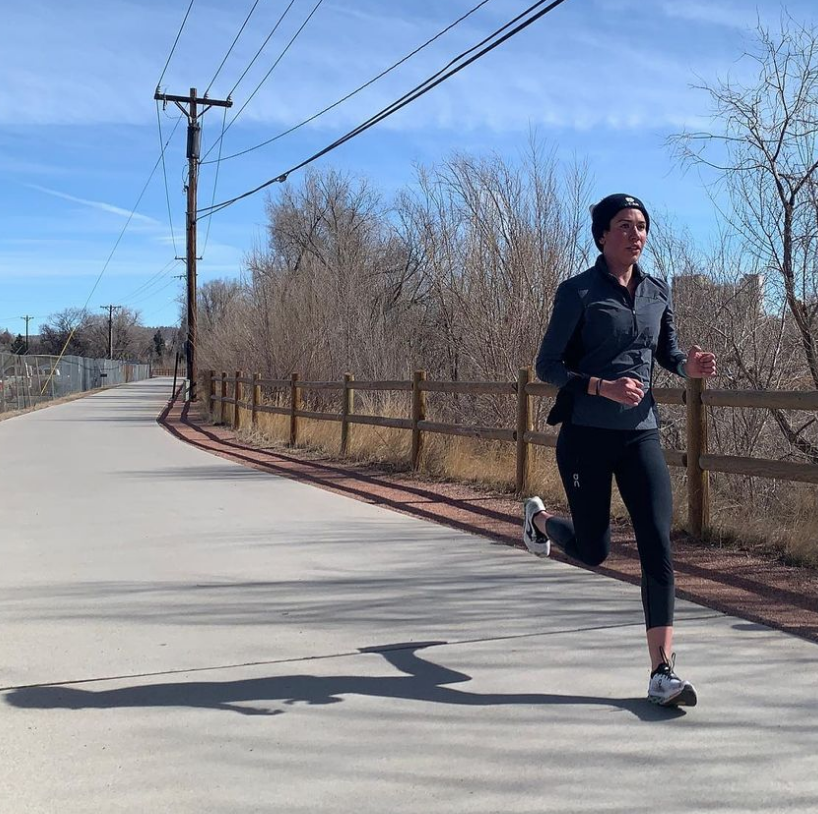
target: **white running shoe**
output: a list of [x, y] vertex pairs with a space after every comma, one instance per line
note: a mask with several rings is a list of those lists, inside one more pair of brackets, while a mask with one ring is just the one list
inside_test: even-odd
[[658, 667], [651, 675], [648, 692], [648, 701], [661, 706], [697, 706], [697, 692], [691, 683], [681, 679], [674, 673], [675, 659], [675, 654], [672, 654], [669, 664], [665, 655], [665, 662]]
[[545, 510], [544, 504], [540, 498], [536, 496], [525, 501], [525, 515], [523, 533], [523, 540], [527, 549], [531, 552], [539, 556], [548, 557], [550, 554], [551, 544], [548, 538], [537, 529], [533, 522], [533, 518], [537, 513]]

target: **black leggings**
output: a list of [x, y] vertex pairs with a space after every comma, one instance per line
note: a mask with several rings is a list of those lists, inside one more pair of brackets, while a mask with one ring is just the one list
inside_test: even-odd
[[641, 592], [647, 628], [672, 625], [674, 610], [674, 577], [670, 545], [672, 498], [669, 474], [660, 445], [658, 430], [614, 430], [565, 424], [561, 429], [557, 445], [557, 463], [569, 503], [573, 522], [559, 517], [548, 518], [546, 528], [548, 537], [569, 556], [591, 566], [600, 565], [610, 553], [610, 506], [613, 475], [632, 521], [642, 568]]

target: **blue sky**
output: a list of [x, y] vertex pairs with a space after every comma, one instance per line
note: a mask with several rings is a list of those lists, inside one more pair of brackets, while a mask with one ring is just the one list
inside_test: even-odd
[[[703, 124], [707, 98], [690, 85], [746, 70], [738, 59], [758, 18], [775, 24], [781, 7], [771, 2], [672, 0], [569, 0], [537, 23], [404, 110], [312, 166], [337, 168], [367, 177], [388, 195], [413, 180], [416, 163], [431, 164], [457, 151], [496, 152], [514, 159], [525, 146], [531, 130], [561, 157], [588, 159], [595, 196], [630, 190], [705, 241], [713, 224], [713, 211], [697, 175], [677, 169], [665, 144], [667, 134]], [[0, 329], [23, 332], [22, 314], [35, 315], [32, 334], [49, 313], [85, 304], [158, 157], [161, 141], [153, 93], [190, 0], [27, 1], [5, 4], [0, 70], [6, 90], [0, 99]], [[478, 1], [324, 0], [299, 38], [224, 136], [223, 155], [250, 147], [307, 118], [383, 70], [475, 5]], [[138, 309], [147, 325], [177, 324], [182, 265], [173, 263], [174, 253], [184, 253], [185, 126], [181, 123], [165, 152], [173, 228], [171, 232], [161, 165], [87, 305], [93, 312], [109, 302]], [[220, 165], [216, 201], [241, 193], [307, 157], [399, 96], [527, 7], [533, 0], [492, 0], [461, 25], [364, 92], [285, 139]], [[187, 94], [192, 85], [204, 92], [254, 0], [196, 0], [161, 84], [167, 93]], [[244, 254], [264, 241], [264, 193], [222, 211], [200, 227], [199, 281], [239, 275]], [[232, 88], [286, 6], [285, 0], [259, 0], [255, 13], [210, 91], [218, 99]], [[315, 4], [315, 0], [296, 0], [281, 27], [235, 91], [227, 122], [246, 101]], [[205, 152], [221, 130], [222, 110], [213, 107], [203, 119]], [[202, 166], [199, 206], [211, 203], [215, 165]], [[786, 6], [796, 21], [816, 22], [812, 1], [798, 0]], [[169, 138], [179, 112], [170, 106], [158, 115], [164, 140]]]

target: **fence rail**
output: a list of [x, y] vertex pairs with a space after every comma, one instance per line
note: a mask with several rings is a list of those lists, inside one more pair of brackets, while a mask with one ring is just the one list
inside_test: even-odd
[[[532, 381], [531, 368], [522, 368], [516, 382], [452, 382], [427, 380], [425, 371], [415, 371], [412, 381], [359, 381], [347, 373], [342, 382], [302, 381], [296, 372], [287, 380], [261, 379], [257, 373], [249, 377], [237, 370], [233, 376], [209, 371], [207, 375], [208, 410], [219, 404], [219, 422], [225, 422], [225, 405], [232, 405], [232, 424], [237, 430], [241, 425], [240, 410], [250, 411], [253, 425], [259, 412], [288, 416], [290, 420], [289, 444], [295, 446], [299, 441], [299, 419], [338, 422], [341, 426], [341, 454], [347, 453], [350, 426], [356, 424], [409, 430], [412, 434], [411, 467], [419, 469], [425, 434], [430, 433], [516, 443], [516, 490], [521, 494], [528, 492], [531, 479], [531, 446], [556, 447], [557, 433], [535, 431], [533, 397], [556, 397], [557, 387]], [[663, 449], [667, 465], [687, 469], [688, 528], [693, 535], [700, 536], [707, 531], [710, 519], [709, 472], [716, 472], [777, 479], [795, 482], [818, 483], [818, 464], [712, 454], [708, 452], [706, 407], [734, 407], [818, 411], [818, 391], [799, 391], [707, 390], [702, 379], [688, 379], [684, 388], [655, 388], [651, 391], [657, 403], [686, 406], [687, 449]], [[427, 421], [426, 394], [430, 392], [456, 394], [516, 396], [516, 429]], [[403, 391], [412, 393], [411, 418], [398, 418], [354, 413], [354, 391]], [[342, 391], [342, 413], [313, 412], [302, 408], [302, 393], [309, 390]], [[289, 390], [289, 405], [285, 407], [261, 404], [261, 386]], [[250, 402], [242, 399], [244, 385], [251, 385]]]

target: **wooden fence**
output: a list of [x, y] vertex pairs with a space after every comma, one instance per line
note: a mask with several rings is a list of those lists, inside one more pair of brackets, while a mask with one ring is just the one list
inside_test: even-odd
[[[516, 447], [516, 490], [521, 495], [528, 492], [532, 471], [532, 446], [556, 447], [557, 433], [539, 432], [534, 426], [534, 397], [556, 397], [557, 387], [533, 381], [530, 367], [519, 370], [517, 382], [463, 382], [429, 381], [424, 370], [415, 371], [411, 381], [355, 381], [353, 374], [345, 374], [343, 381], [302, 381], [297, 373], [284, 380], [263, 379], [255, 373], [248, 377], [237, 370], [233, 376], [208, 371], [205, 390], [208, 395], [208, 409], [219, 403], [219, 422], [224, 422], [226, 405], [233, 405], [232, 420], [235, 430], [241, 427], [240, 408], [250, 412], [251, 423], [255, 425], [258, 412], [289, 416], [289, 445], [297, 446], [299, 438], [299, 419], [340, 422], [340, 454], [347, 455], [350, 426], [355, 424], [411, 430], [411, 467], [419, 469], [425, 433], [434, 433], [514, 443]], [[709, 390], [702, 379], [687, 379], [685, 388], [652, 388], [654, 398], [658, 404], [684, 405], [686, 409], [687, 449], [664, 449], [664, 455], [669, 466], [687, 468], [688, 527], [691, 534], [700, 538], [709, 525], [709, 472], [716, 472], [778, 479], [795, 482], [818, 483], [818, 465], [738, 456], [710, 454], [708, 450], [706, 407], [734, 407], [818, 411], [818, 391]], [[441, 423], [427, 420], [426, 395], [430, 393], [507, 395], [516, 397], [516, 429]], [[354, 391], [403, 391], [412, 393], [411, 417], [392, 418], [354, 413]], [[313, 412], [302, 409], [302, 391], [342, 391], [342, 413]], [[261, 404], [261, 387], [286, 388], [289, 392], [288, 407]]]

